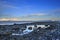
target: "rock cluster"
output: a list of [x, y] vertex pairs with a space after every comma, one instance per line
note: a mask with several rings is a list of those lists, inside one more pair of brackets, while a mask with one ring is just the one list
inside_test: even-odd
[[[5, 33], [3, 33], [4, 29], [2, 32], [1, 34], [0, 32], [0, 40], [60, 40], [60, 23], [59, 25], [55, 26], [57, 25], [54, 26], [50, 25], [52, 26], [45, 29], [41, 28], [39, 28], [28, 34], [22, 35], [15, 36], [17, 35], [14, 36], [10, 34], [13, 32], [9, 31], [8, 33], [8, 31]], [[0, 31], [1, 31], [1, 30], [0, 29]]]

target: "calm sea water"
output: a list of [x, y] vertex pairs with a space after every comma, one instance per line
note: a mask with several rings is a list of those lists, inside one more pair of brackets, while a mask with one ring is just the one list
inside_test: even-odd
[[[39, 21], [35, 21], [0, 21], [0, 25], [11, 25], [15, 23], [18, 24], [29, 23], [34, 22], [38, 22]], [[49, 20], [48, 21], [44, 21], [43, 22], [52, 22]], [[43, 21], [40, 21], [39, 22], [41, 22]], [[60, 24], [60, 21], [59, 22]]]
[[0, 21], [0, 25], [13, 25], [14, 23], [18, 24], [27, 23], [32, 23], [29, 21]]

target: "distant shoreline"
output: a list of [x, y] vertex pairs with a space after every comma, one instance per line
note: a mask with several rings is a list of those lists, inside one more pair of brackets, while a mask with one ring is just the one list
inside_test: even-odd
[[[47, 20], [44, 21], [0, 21], [0, 25], [12, 25], [16, 23], [17, 24], [29, 23], [36, 22], [54, 22], [50, 20], [47, 21]], [[60, 22], [60, 21], [54, 21], [56, 22]]]

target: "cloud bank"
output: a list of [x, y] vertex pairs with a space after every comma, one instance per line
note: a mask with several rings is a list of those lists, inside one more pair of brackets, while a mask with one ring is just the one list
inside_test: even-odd
[[37, 14], [32, 14], [20, 17], [16, 18], [17, 17], [13, 18], [0, 18], [0, 21], [37, 21], [44, 20], [60, 20], [60, 19], [59, 19], [60, 17], [59, 18], [49, 17], [47, 15], [49, 14], [39, 13], [35, 13]]

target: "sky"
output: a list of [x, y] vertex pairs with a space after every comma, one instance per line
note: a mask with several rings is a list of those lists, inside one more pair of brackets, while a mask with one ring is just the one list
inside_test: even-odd
[[46, 20], [60, 20], [60, 0], [0, 0], [0, 21], [33, 21]]

